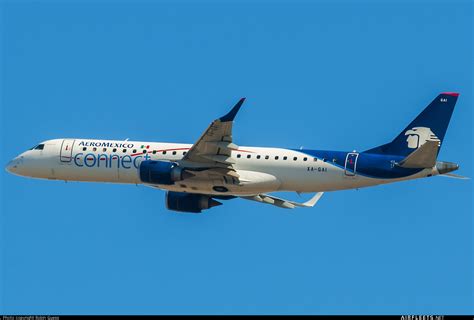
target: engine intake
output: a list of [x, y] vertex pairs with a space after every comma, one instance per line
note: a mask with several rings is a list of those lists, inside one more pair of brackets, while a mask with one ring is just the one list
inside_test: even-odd
[[206, 195], [187, 193], [168, 191], [166, 194], [165, 199], [166, 205], [169, 210], [184, 212], [197, 213], [201, 213], [202, 210], [211, 208], [223, 204], [219, 202]]
[[140, 180], [145, 183], [155, 184], [170, 185], [174, 184], [177, 181], [184, 180], [183, 174], [183, 170], [179, 167], [177, 163], [165, 161], [146, 160], [141, 162], [139, 168], [139, 172]]

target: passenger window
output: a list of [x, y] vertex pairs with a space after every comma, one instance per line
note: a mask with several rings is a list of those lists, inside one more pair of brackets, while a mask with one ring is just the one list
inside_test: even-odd
[[283, 160], [287, 160], [287, 156], [285, 156], [284, 155]]
[[132, 153], [136, 153], [138, 151], [135, 149], [134, 148]]
[[167, 153], [165, 149], [162, 153], [163, 153], [164, 156], [166, 153]]
[[177, 155], [175, 154], [178, 152], [174, 151], [172, 153], [173, 155]]
[[125, 153], [127, 152], [127, 149], [123, 149], [122, 152]]
[[237, 154], [237, 158], [241, 158], [241, 154]]
[[275, 156], [275, 160], [278, 160], [279, 158], [279, 156]]
[[304, 156], [303, 161], [307, 161], [307, 157], [305, 157]]
[[316, 157], [312, 159], [314, 160], [312, 161], [317, 162], [317, 158]]
[[95, 146], [93, 149], [94, 152], [98, 150], [97, 149]]
[[266, 154], [265, 159], [268, 160], [269, 158], [268, 154], [267, 156]]
[[248, 156], [247, 154], [247, 158], [250, 159], [251, 157], [250, 153]]
[[156, 154], [156, 150], [153, 150], [152, 153], [155, 154]]
[[258, 154], [256, 158], [259, 159], [262, 157], [259, 155]]
[[83, 147], [83, 149], [81, 150], [86, 151], [87, 149], [87, 147]]
[[185, 151], [184, 150], [183, 155], [186, 155], [187, 152]]
[[113, 150], [114, 154], [117, 150], [115, 147]]
[[143, 150], [143, 153], [146, 154], [147, 152], [147, 150]]
[[293, 160], [296, 161], [297, 159], [297, 157], [294, 157]]
[[325, 158], [322, 159], [324, 163], [325, 162], [328, 160]]

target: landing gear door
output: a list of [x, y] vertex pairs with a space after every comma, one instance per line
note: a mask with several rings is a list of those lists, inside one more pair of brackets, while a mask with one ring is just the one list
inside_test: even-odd
[[357, 165], [357, 161], [359, 154], [357, 153], [348, 153], [346, 157], [345, 166], [345, 171], [344, 171], [346, 176], [355, 176], [356, 172]]
[[73, 147], [75, 140], [73, 139], [64, 139], [61, 145], [60, 154], [60, 161], [63, 162], [71, 162], [72, 160], [72, 155]]

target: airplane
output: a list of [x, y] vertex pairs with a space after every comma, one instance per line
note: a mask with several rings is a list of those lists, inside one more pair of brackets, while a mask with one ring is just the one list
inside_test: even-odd
[[[245, 99], [241, 99], [227, 114], [213, 121], [194, 144], [87, 139], [69, 138], [47, 140], [22, 153], [7, 164], [6, 170], [12, 174], [40, 179], [138, 184], [166, 190], [165, 201], [167, 209], [180, 212], [195, 213], [220, 205], [221, 201], [239, 198], [290, 209], [301, 207], [313, 207], [325, 192], [348, 189], [353, 189], [440, 175], [456, 178], [465, 178], [449, 172], [458, 170], [459, 165], [451, 162], [436, 161], [459, 94], [454, 92], [445, 92], [438, 95], [409, 125], [390, 142], [362, 152], [352, 151], [331, 151], [237, 146], [234, 142], [232, 132], [234, 120]], [[293, 191], [299, 193], [315, 193], [310, 200], [302, 203], [283, 199], [270, 194], [278, 191]]]

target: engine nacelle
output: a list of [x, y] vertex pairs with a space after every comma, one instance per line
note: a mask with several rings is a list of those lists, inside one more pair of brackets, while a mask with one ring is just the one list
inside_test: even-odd
[[139, 168], [139, 177], [142, 182], [151, 184], [172, 185], [176, 181], [183, 180], [183, 170], [179, 167], [177, 163], [165, 161], [146, 160], [141, 162]]
[[169, 210], [184, 212], [197, 213], [201, 213], [202, 210], [211, 208], [223, 204], [219, 202], [206, 195], [187, 193], [168, 191], [165, 197], [165, 201], [166, 205]]

